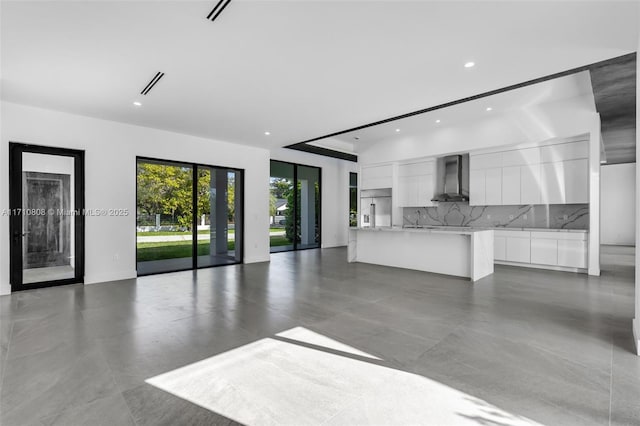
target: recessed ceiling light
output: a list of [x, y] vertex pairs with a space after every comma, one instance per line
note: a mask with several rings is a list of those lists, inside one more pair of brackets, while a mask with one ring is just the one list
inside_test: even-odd
[[486, 111], [492, 111], [492, 107], [488, 107], [487, 106]]
[[268, 136], [271, 134], [269, 131], [265, 131], [264, 133], [267, 137]]
[[471, 68], [475, 66], [475, 63], [471, 61], [470, 62], [466, 62], [464, 65], [465, 68]]
[[138, 101], [134, 101], [133, 104], [133, 105], [138, 107], [142, 106], [142, 103]]
[[396, 132], [400, 132], [400, 129], [398, 128], [395, 129]]
[[439, 123], [442, 121], [439, 119], [438, 119], [434, 122]]

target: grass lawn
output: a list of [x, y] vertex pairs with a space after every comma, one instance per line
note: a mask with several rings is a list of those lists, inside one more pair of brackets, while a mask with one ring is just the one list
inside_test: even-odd
[[[137, 258], [138, 262], [147, 261], [168, 259], [190, 257], [192, 256], [192, 241], [176, 241], [174, 242], [163, 242], [141, 243], [137, 243]], [[210, 251], [209, 241], [202, 241], [197, 244], [198, 249], [197, 251], [199, 256], [204, 255], [208, 255]], [[228, 241], [228, 249], [232, 251], [235, 247], [235, 241]]]
[[[137, 232], [137, 236], [164, 236], [185, 235], [191, 235], [191, 231], [151, 231], [149, 232]], [[286, 230], [283, 228], [270, 228], [270, 232], [280, 232]], [[196, 233], [201, 234], [207, 234], [211, 231], [207, 230], [200, 230]], [[235, 229], [229, 229], [227, 233], [231, 235], [235, 233]]]
[[293, 244], [286, 238], [285, 234], [281, 236], [271, 236], [270, 239], [270, 246], [283, 246]]
[[[171, 241], [169, 242], [151, 242], [137, 243], [137, 258], [138, 262], [147, 261], [191, 257], [192, 255], [192, 241]], [[209, 240], [198, 241], [198, 248], [197, 252], [198, 256], [207, 255], [210, 253], [210, 249]], [[290, 245], [290, 243], [285, 236], [272, 236], [270, 239], [270, 246], [276, 246]], [[228, 241], [228, 250], [234, 250], [235, 246], [235, 241]], [[178, 233], [170, 233], [170, 235], [174, 235]], [[151, 233], [143, 233], [147, 235]]]

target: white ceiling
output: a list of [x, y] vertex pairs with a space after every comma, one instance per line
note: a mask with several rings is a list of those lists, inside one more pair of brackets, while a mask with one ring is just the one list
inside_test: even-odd
[[[269, 148], [285, 145], [514, 84], [621, 55], [637, 50], [638, 3], [606, 1], [529, 2], [441, 1], [233, 1], [214, 23], [204, 19], [218, 1], [2, 1], [1, 31], [2, 98], [9, 101], [46, 107], [80, 114]], [[167, 74], [146, 97], [138, 94], [158, 70]], [[476, 61], [476, 67], [467, 70], [463, 65], [466, 61]], [[131, 105], [134, 100], [142, 101], [142, 108]]]
[[505, 117], [512, 110], [528, 110], [543, 105], [581, 97], [590, 98], [588, 104], [596, 112], [590, 77], [588, 71], [573, 74], [470, 101], [401, 119], [350, 132], [315, 142], [313, 144], [344, 152], [357, 153], [377, 142], [392, 143], [412, 137], [417, 137], [439, 128], [464, 126], [468, 123], [484, 119], [491, 119], [495, 116]]

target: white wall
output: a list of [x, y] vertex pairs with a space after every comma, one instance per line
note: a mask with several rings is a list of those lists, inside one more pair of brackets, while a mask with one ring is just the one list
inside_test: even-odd
[[[164, 159], [241, 168], [245, 170], [245, 263], [269, 261], [269, 205], [268, 192], [269, 170], [269, 150], [261, 149], [164, 131], [3, 102], [1, 106], [0, 153], [0, 175], [5, 183], [8, 175], [8, 145], [9, 141], [85, 150], [86, 186], [86, 209], [128, 208], [131, 214], [125, 217], [86, 217], [86, 284], [135, 277], [135, 211], [136, 207], [135, 190], [136, 155]], [[0, 220], [0, 294], [9, 294], [9, 219], [4, 215]], [[8, 184], [0, 185], [0, 211], [8, 208]]]
[[635, 245], [635, 236], [636, 168], [636, 163], [602, 165], [601, 171], [601, 243], [616, 245]]
[[348, 244], [349, 211], [349, 172], [357, 172], [357, 163], [351, 162], [282, 148], [271, 151], [271, 159], [318, 167], [321, 167], [321, 187], [322, 217], [321, 240], [323, 248], [343, 246]]

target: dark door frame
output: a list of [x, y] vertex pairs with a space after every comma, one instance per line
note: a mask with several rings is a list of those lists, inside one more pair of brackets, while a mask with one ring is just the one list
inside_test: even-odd
[[[85, 265], [85, 221], [84, 217], [85, 203], [85, 174], [84, 151], [71, 149], [27, 144], [16, 142], [9, 142], [9, 177], [10, 239], [10, 283], [12, 292], [31, 289], [71, 284], [84, 283]], [[25, 284], [23, 282], [23, 227], [22, 204], [23, 200], [22, 187], [22, 156], [24, 152], [70, 157], [74, 158], [74, 206], [76, 213], [72, 215], [72, 222], [75, 232], [74, 236], [75, 252], [74, 264], [75, 277], [66, 279], [54, 280]]]

